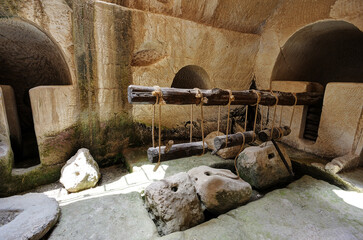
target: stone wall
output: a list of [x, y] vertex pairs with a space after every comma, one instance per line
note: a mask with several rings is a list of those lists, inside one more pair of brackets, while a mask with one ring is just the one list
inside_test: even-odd
[[[363, 2], [359, 0], [306, 0], [267, 0], [261, 1], [233, 0], [229, 1], [213, 0], [190, 1], [186, 0], [163, 1], [121, 0], [34, 0], [26, 1], [5, 0], [4, 4], [0, 4], [0, 13], [2, 17], [18, 19], [29, 22], [47, 35], [60, 49], [70, 73], [72, 85], [60, 87], [54, 86], [36, 88], [30, 91], [32, 108], [41, 161], [40, 167], [25, 173], [12, 174], [12, 186], [2, 189], [9, 189], [19, 185], [23, 189], [58, 178], [60, 168], [69, 156], [73, 155], [78, 147], [87, 147], [98, 162], [105, 165], [119, 161], [123, 149], [138, 144], [149, 144], [152, 106], [131, 106], [127, 101], [127, 86], [131, 84], [170, 87], [175, 77], [181, 69], [201, 69], [206, 86], [235, 90], [249, 88], [255, 74], [257, 89], [270, 89], [272, 80], [287, 81], [276, 85], [288, 91], [307, 91], [313, 86], [311, 79], [301, 79], [293, 83], [297, 79], [273, 79], [274, 67], [286, 43], [300, 30], [317, 22], [337, 20], [352, 24], [356, 29], [363, 30]], [[292, 145], [306, 151], [329, 156], [344, 154], [355, 145], [357, 149], [361, 148], [361, 142], [355, 138], [358, 132], [353, 129], [361, 119], [359, 106], [352, 106], [352, 99], [361, 100], [361, 85], [341, 85], [327, 84], [319, 137], [315, 144], [308, 144], [301, 139], [301, 133], [304, 123], [304, 107], [297, 107], [293, 125], [294, 131], [286, 140]], [[162, 106], [162, 126], [168, 134], [178, 135], [190, 119], [190, 106]], [[217, 107], [204, 107], [207, 132], [216, 129]], [[197, 125], [201, 122], [200, 108], [194, 108], [194, 120]], [[344, 144], [331, 139], [340, 137], [331, 131], [331, 127], [343, 136]], [[342, 111], [349, 108], [353, 115], [349, 119], [342, 117]], [[346, 102], [340, 104], [331, 97], [336, 93]], [[226, 119], [227, 107], [222, 107], [222, 116]], [[35, 184], [23, 183], [26, 175], [28, 180]], [[326, 137], [332, 144], [326, 147]], [[287, 106], [285, 115], [292, 111]], [[333, 117], [327, 115], [333, 110]], [[331, 108], [338, 103], [338, 108]]]

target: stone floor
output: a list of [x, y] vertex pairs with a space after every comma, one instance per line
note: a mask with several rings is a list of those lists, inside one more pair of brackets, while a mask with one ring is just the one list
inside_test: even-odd
[[[129, 151], [126, 156], [133, 167], [133, 172], [128, 174], [117, 166], [101, 169], [102, 177], [101, 181], [97, 187], [77, 193], [68, 194], [60, 184], [56, 183], [40, 187], [32, 191], [42, 192], [58, 201], [61, 207], [61, 217], [55, 228], [46, 235], [45, 239], [363, 239], [363, 194], [355, 191], [347, 191], [323, 181], [305, 175], [284, 188], [274, 190], [268, 193], [261, 199], [254, 201], [186, 231], [173, 233], [163, 237], [158, 236], [155, 226], [149, 217], [143, 205], [143, 201], [140, 193], [152, 182], [182, 171], [186, 171], [196, 166], [203, 165], [225, 168], [233, 168], [233, 161], [224, 160], [210, 154], [164, 162], [156, 172], [152, 171], [154, 166], [147, 163], [144, 150]], [[305, 167], [312, 168], [308, 163], [317, 160], [313, 158], [306, 162], [307, 157], [302, 155], [296, 155], [293, 161], [304, 159]], [[355, 187], [363, 182], [354, 176], [359, 173], [352, 173], [350, 184], [356, 180]]]

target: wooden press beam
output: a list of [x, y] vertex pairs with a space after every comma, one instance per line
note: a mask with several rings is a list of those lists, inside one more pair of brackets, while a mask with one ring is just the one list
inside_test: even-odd
[[[201, 141], [199, 142], [185, 143], [172, 145], [170, 149], [166, 154], [165, 151], [165, 146], [161, 146], [161, 161], [166, 161], [195, 155], [199, 155], [203, 153], [203, 142]], [[148, 160], [153, 163], [154, 163], [158, 162], [159, 154], [159, 147], [151, 147], [147, 150]], [[209, 151], [208, 150], [207, 145], [208, 144], [204, 143], [205, 152]]]
[[[242, 145], [243, 141], [243, 137], [242, 134], [244, 135], [245, 139], [245, 144], [247, 144], [251, 143], [256, 140], [257, 136], [258, 135], [256, 135], [254, 140], [253, 131], [249, 131], [241, 133], [241, 132], [234, 134], [229, 134], [228, 137], [228, 142], [227, 147], [239, 146]], [[216, 136], [214, 139], [214, 143], [215, 151], [212, 153], [217, 152], [217, 151], [226, 147], [226, 135], [222, 135], [220, 136]]]
[[[182, 105], [193, 104], [199, 104], [201, 100], [195, 97], [196, 91], [192, 89], [166, 88], [161, 88], [163, 99], [166, 104]], [[128, 88], [128, 101], [132, 104], [155, 104], [157, 98], [151, 94], [155, 89], [152, 87], [144, 86], [130, 85]], [[227, 105], [229, 100], [229, 92], [225, 90], [215, 88], [208, 90], [201, 90], [202, 94], [208, 100], [203, 104], [207, 106], [218, 105]], [[235, 100], [231, 102], [231, 105], [251, 105], [256, 103], [257, 99], [257, 95], [251, 90], [245, 90], [241, 91], [232, 91]], [[297, 99], [297, 105], [312, 105], [323, 99], [323, 93], [315, 92], [304, 92], [302, 93], [296, 93]], [[294, 105], [295, 99], [292, 93], [273, 91], [278, 97], [278, 105]], [[262, 91], [256, 90], [261, 96], [260, 105], [271, 106], [276, 104], [276, 98], [268, 91]]]
[[[244, 135], [245, 139], [245, 144], [253, 143], [252, 142], [257, 139], [253, 139], [253, 131], [247, 131], [247, 132], [232, 134], [228, 135], [228, 142], [227, 147], [238, 146], [242, 145], [243, 141], [243, 137], [242, 134]], [[271, 139], [277, 139], [281, 137], [289, 135], [291, 133], [291, 129], [289, 127], [285, 126], [280, 128], [280, 132], [275, 126], [272, 134], [273, 138]], [[226, 135], [222, 135], [214, 138], [214, 145], [216, 150], [213, 152], [215, 152], [226, 147]], [[262, 141], [265, 142], [271, 140], [270, 136], [271, 134], [271, 129], [266, 129], [264, 130], [259, 132], [255, 138], [257, 138]]]

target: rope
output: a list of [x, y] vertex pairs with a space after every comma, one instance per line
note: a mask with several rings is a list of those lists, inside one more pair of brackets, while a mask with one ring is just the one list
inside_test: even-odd
[[296, 103], [297, 105], [297, 98], [296, 93], [292, 93], [293, 97], [294, 95], [295, 101], [293, 107], [292, 113], [290, 121], [289, 128], [291, 129], [292, 122], [294, 114]]
[[[204, 98], [202, 93], [200, 89], [199, 88], [195, 88], [193, 89], [197, 92], [196, 93], [195, 97], [198, 99], [200, 99], [200, 103], [199, 101], [201, 108], [201, 125], [202, 137], [203, 147], [203, 151], [202, 155], [204, 155], [205, 151], [204, 141], [205, 143], [204, 136], [204, 122], [203, 105], [204, 101], [206, 101], [206, 98]], [[198, 105], [198, 101], [196, 104]]]
[[190, 116], [191, 116], [190, 123], [190, 143], [192, 143], [192, 139], [193, 133], [192, 134], [193, 124], [193, 105], [191, 105]]
[[279, 126], [283, 126], [281, 125], [282, 121], [282, 116], [283, 110], [283, 106], [281, 105], [280, 115]]
[[[155, 172], [158, 168], [160, 166], [161, 154], [161, 105], [166, 103], [165, 102], [163, 99], [163, 95], [160, 87], [158, 86], [154, 86], [154, 90], [155, 89], [152, 93], [153, 96], [156, 96], [156, 101], [154, 105], [155, 108], [155, 104], [158, 104], [159, 106], [159, 114], [158, 123], [159, 127], [158, 136], [159, 152], [159, 156], [158, 161], [153, 170]], [[154, 133], [154, 131], [151, 132]], [[154, 112], [155, 114], [155, 109]], [[154, 140], [154, 135], [153, 138]]]
[[263, 127], [263, 106], [261, 106], [261, 113], [260, 126], [260, 131], [262, 131]]
[[154, 133], [155, 117], [155, 104], [153, 105], [153, 109], [152, 124], [152, 144], [153, 148], [155, 148], [155, 144]]
[[276, 110], [278, 102], [278, 100], [279, 100], [277, 95], [274, 95], [276, 94], [272, 92], [274, 91], [269, 92], [275, 97], [276, 101], [274, 107], [274, 111], [272, 124], [270, 136], [271, 136], [271, 140], [272, 138], [272, 137], [274, 125], [276, 114]]
[[228, 136], [229, 128], [230, 112], [230, 106], [231, 102], [235, 100], [235, 98], [232, 94], [232, 91], [228, 89], [225, 91], [228, 91], [229, 95], [228, 109], [227, 122], [226, 137], [226, 147], [227, 149], [228, 141]]
[[248, 105], [246, 105], [246, 109], [245, 120], [244, 131], [247, 131], [247, 123], [248, 109]]
[[[257, 100], [256, 104], [252, 105], [252, 106], [256, 105], [255, 115], [253, 129], [253, 133], [255, 133], [256, 122], [257, 118], [258, 111], [258, 107], [261, 100], [261, 94], [255, 90], [251, 90], [257, 95]], [[254, 141], [254, 138], [253, 139]]]
[[221, 108], [222, 107], [218, 106], [218, 116], [217, 129], [217, 133], [219, 136], [220, 128], [220, 120], [221, 112]]

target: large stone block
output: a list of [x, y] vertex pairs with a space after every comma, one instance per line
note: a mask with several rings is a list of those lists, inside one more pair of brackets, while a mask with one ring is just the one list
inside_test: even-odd
[[202, 166], [191, 169], [188, 173], [191, 179], [202, 202], [208, 211], [216, 214], [220, 214], [224, 213], [241, 205], [245, 203], [250, 199], [252, 191], [251, 185], [244, 181], [234, 174], [229, 170], [223, 169], [217, 169], [206, 166]]
[[195, 189], [187, 173], [179, 173], [160, 181], [154, 183], [148, 186], [145, 190], [145, 202], [153, 220], [156, 224], [158, 230], [161, 235], [165, 235], [177, 231], [185, 230], [198, 224], [204, 221], [203, 211]]
[[[238, 157], [237, 166], [240, 177], [249, 183], [254, 187], [258, 189], [261, 189], [270, 187], [284, 181], [289, 177], [289, 173], [275, 148], [271, 142], [267, 142], [267, 144], [264, 143], [259, 146], [255, 146], [246, 148]], [[291, 168], [291, 161], [283, 147], [279, 146], [290, 168]]]
[[60, 214], [59, 206], [56, 200], [48, 197], [46, 195], [38, 193], [30, 193], [23, 195], [19, 195], [0, 199], [0, 239], [8, 240], [15, 239], [41, 239], [56, 223]]
[[101, 176], [97, 162], [93, 158], [90, 153], [88, 149], [84, 148], [78, 150], [76, 154], [70, 159], [67, 162], [64, 166], [61, 171], [61, 176], [60, 181], [64, 186], [68, 192], [76, 192], [93, 187], [96, 185]]

